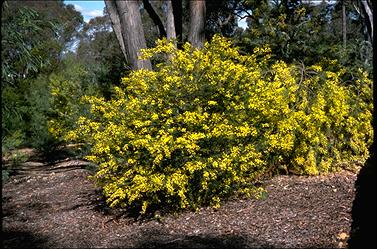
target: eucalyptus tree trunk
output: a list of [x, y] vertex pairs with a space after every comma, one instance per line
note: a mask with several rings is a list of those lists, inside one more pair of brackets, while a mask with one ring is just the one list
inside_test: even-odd
[[176, 38], [176, 33], [174, 17], [173, 11], [172, 0], [166, 0], [167, 10], [166, 16], [167, 14], [166, 23], [166, 27], [167, 39], [169, 40], [173, 39], [174, 41]]
[[117, 10], [116, 3], [113, 1], [106, 0], [105, 3], [106, 7], [110, 17], [112, 23], [112, 27], [119, 43], [123, 54], [127, 61], [128, 61], [128, 56], [126, 50], [125, 44], [124, 43], [124, 39], [121, 30], [121, 26], [119, 16]]
[[206, 11], [205, 0], [190, 0], [190, 23], [188, 40], [193, 46], [194, 47], [198, 48], [202, 48], [204, 44], [205, 38], [205, 19]]
[[165, 28], [162, 21], [160, 17], [153, 7], [150, 1], [148, 0], [143, 0], [144, 9], [145, 9], [150, 17], [154, 23], [158, 28], [159, 32], [159, 37], [161, 38], [166, 37], [166, 33]]
[[[140, 55], [140, 49], [146, 48], [146, 44], [144, 32], [142, 24], [140, 12], [139, 7], [139, 1], [106, 1], [106, 5], [110, 14], [114, 16], [118, 16], [120, 25], [120, 31], [121, 35], [116, 35], [122, 48], [120, 37], [125, 47], [128, 62], [130, 63], [133, 70], [142, 69], [152, 69], [151, 61], [147, 60], [141, 60], [138, 58]], [[114, 31], [119, 33], [119, 27], [117, 32], [116, 30], [116, 26], [114, 26]], [[114, 24], [118, 20], [114, 17]]]

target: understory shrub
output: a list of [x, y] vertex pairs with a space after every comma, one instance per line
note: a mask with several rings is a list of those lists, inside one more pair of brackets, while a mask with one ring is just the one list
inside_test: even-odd
[[302, 174], [318, 174], [336, 170], [339, 163], [366, 159], [372, 136], [371, 119], [371, 80], [361, 70], [359, 80], [348, 86], [339, 81], [344, 69], [336, 72], [324, 71], [318, 64], [304, 69], [278, 61], [271, 61], [268, 47], [255, 49], [251, 55], [240, 55], [227, 39], [215, 35], [210, 43], [206, 43], [202, 50], [194, 49], [187, 43], [181, 51], [162, 39], [155, 48], [143, 51], [144, 57], [159, 56], [166, 59], [155, 71], [141, 70], [132, 72], [128, 77], [123, 78], [121, 87], [116, 87], [114, 96], [109, 102], [102, 98], [86, 96], [82, 99], [91, 106], [91, 116], [80, 116], [76, 129], [68, 133], [66, 139], [90, 143], [92, 152], [86, 158], [100, 165], [95, 177], [111, 206], [136, 207], [143, 213], [153, 207], [164, 205], [179, 208], [196, 208], [201, 205], [219, 206], [221, 199], [237, 191], [248, 194], [254, 192], [253, 181], [267, 170], [284, 167], [287, 171]]
[[20, 80], [16, 86], [6, 85], [2, 88], [2, 151], [7, 153], [13, 149], [27, 146], [31, 146], [42, 150], [50, 145], [48, 144], [53, 140], [52, 136], [48, 133], [47, 123], [49, 111], [49, 99], [50, 95], [47, 77], [42, 74], [37, 77]]

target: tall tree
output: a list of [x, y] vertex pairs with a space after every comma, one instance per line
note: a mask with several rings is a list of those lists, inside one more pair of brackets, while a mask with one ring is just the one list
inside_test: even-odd
[[143, 0], [144, 9], [148, 12], [149, 17], [151, 18], [153, 22], [158, 28], [160, 34], [160, 38], [165, 37], [166, 37], [166, 31], [162, 21], [160, 17], [153, 7], [151, 3], [147, 0]]
[[190, 3], [190, 24], [188, 40], [193, 46], [199, 48], [203, 47], [205, 39], [205, 24], [206, 8], [206, 4], [205, 0], [191, 0]]
[[88, 23], [85, 23], [80, 33], [81, 33], [79, 43], [76, 50], [76, 62], [81, 63], [87, 72], [87, 75], [91, 77], [91, 81], [94, 85], [99, 86], [104, 97], [110, 97], [111, 90], [111, 86], [117, 83], [126, 72], [129, 67], [126, 62], [126, 59], [118, 41], [115, 32], [111, 29], [112, 25], [108, 12], [104, 10], [104, 15], [102, 16], [91, 19]]
[[167, 38], [168, 40], [172, 39], [176, 39], [176, 31], [174, 18], [173, 9], [172, 0], [167, 0], [165, 1], [167, 6], [166, 5], [167, 13], [166, 24]]
[[206, 39], [210, 39], [214, 34], [219, 33], [226, 37], [230, 37], [234, 35], [237, 29], [237, 20], [236, 18], [237, 14], [243, 14], [245, 9], [242, 5], [240, 0], [219, 0], [215, 1], [207, 1], [206, 4], [206, 28], [205, 26]]
[[128, 58], [125, 45], [124, 40], [121, 29], [120, 19], [117, 10], [116, 3], [113, 1], [105, 1], [106, 8], [111, 20], [113, 29], [121, 48], [123, 54], [126, 59], [128, 59]]
[[43, 70], [52, 71], [60, 62], [63, 53], [67, 52], [75, 37], [79, 28], [84, 21], [80, 13], [74, 9], [72, 5], [64, 5], [63, 1], [13, 1], [11, 2], [5, 1], [2, 7], [2, 68], [3, 72], [2, 77], [3, 82], [14, 82], [21, 78], [25, 78], [32, 74], [35, 75]]
[[[127, 57], [128, 61], [133, 69], [152, 69], [151, 62], [148, 60], [143, 60], [139, 59], [140, 53], [140, 49], [146, 48], [146, 44], [145, 37], [142, 25], [140, 12], [139, 7], [139, 1], [105, 1], [107, 9], [111, 17], [112, 15], [113, 24], [116, 23], [116, 15], [119, 19], [121, 36], [118, 34], [116, 39], [122, 39], [124, 44]], [[119, 41], [120, 45], [122, 41]], [[114, 25], [114, 30], [116, 29]], [[115, 32], [119, 32], [119, 27], [118, 31]]]
[[[146, 40], [141, 18], [139, 0], [135, 1], [124, 1], [106, 0], [105, 3], [111, 19], [114, 31], [119, 42], [120, 46], [133, 70], [143, 68], [152, 69], [150, 60], [138, 60], [140, 49], [146, 48]], [[153, 22], [158, 28], [160, 37], [166, 37], [170, 39], [176, 40], [178, 35], [178, 43], [182, 38], [182, 16], [179, 15], [183, 13], [183, 0], [166, 0], [158, 4], [160, 11], [165, 17], [163, 21], [156, 9], [156, 4], [148, 0], [143, 0], [143, 6], [146, 11]], [[190, 18], [188, 40], [195, 47], [199, 48], [203, 47], [205, 38], [206, 4], [205, 0], [196, 1], [190, 0]]]

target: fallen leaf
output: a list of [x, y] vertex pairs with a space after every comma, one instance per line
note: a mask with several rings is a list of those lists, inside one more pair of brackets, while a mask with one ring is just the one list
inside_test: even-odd
[[339, 234], [338, 237], [339, 239], [344, 240], [348, 238], [350, 236], [346, 233], [343, 232]]

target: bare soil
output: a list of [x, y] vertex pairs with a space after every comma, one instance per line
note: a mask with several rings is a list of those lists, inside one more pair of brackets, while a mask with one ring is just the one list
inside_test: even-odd
[[356, 173], [345, 171], [324, 176], [277, 176], [263, 182], [269, 195], [262, 199], [234, 197], [224, 201], [219, 209], [204, 207], [197, 212], [185, 211], [178, 214], [161, 214], [160, 218], [138, 219], [126, 210], [112, 210], [107, 207], [99, 190], [88, 177], [92, 172], [87, 169], [88, 163], [84, 161], [60, 156], [46, 162], [46, 159], [26, 162], [14, 169], [8, 182], [2, 184], [2, 235], [4, 248], [346, 248], [351, 225], [351, 208], [355, 193], [354, 188]]

